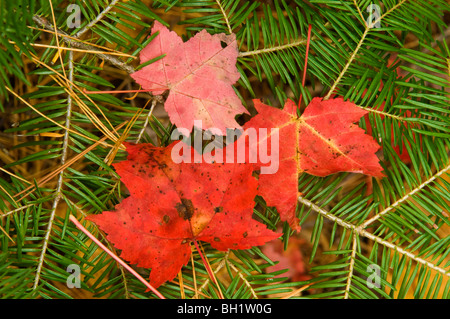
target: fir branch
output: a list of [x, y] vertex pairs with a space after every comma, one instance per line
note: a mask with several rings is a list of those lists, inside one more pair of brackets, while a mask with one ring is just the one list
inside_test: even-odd
[[370, 29], [374, 25], [381, 21], [387, 16], [397, 9], [407, 1], [409, 0], [401, 0], [400, 2], [395, 5], [381, 16], [376, 20], [371, 24], [373, 25], [369, 25]]
[[[287, 49], [308, 43], [306, 39], [302, 39], [297, 41], [296, 41], [286, 44], [272, 47], [266, 48], [250, 51], [239, 52], [238, 58], [239, 57], [254, 56], [256, 55], [279, 51]], [[313, 37], [312, 37], [311, 41], [315, 38]]]
[[[38, 26], [42, 26], [45, 29], [53, 31], [55, 29], [56, 29], [56, 34], [61, 37], [64, 42], [70, 46], [81, 49], [91, 51], [96, 51], [95, 47], [92, 46], [79, 41], [73, 40], [68, 34], [63, 31], [58, 29], [53, 27], [51, 23], [43, 17], [36, 15], [32, 18]], [[135, 71], [133, 67], [128, 64], [113, 56], [101, 53], [94, 53], [97, 57], [104, 60], [114, 66], [130, 74]]]
[[406, 122], [406, 120], [404, 117], [392, 114], [382, 111], [377, 110], [372, 108], [365, 107], [360, 105], [355, 105], [358, 107], [371, 113], [374, 113], [382, 116], [389, 117], [401, 122]]
[[[128, 280], [125, 273], [125, 269], [119, 262], [118, 265], [120, 271], [125, 293], [125, 299], [130, 299], [130, 294], [128, 284]], [[84, 220], [84, 218], [89, 215], [81, 209], [79, 206], [66, 196], [63, 193], [62, 195], [65, 201], [71, 205], [80, 213]], [[114, 246], [112, 246], [110, 242], [106, 240], [104, 233], [100, 232], [98, 232], [99, 236], [101, 236], [103, 241], [104, 240], [105, 240], [107, 246], [110, 251], [114, 251]], [[93, 224], [97, 229], [98, 231], [98, 227], [94, 224]], [[118, 183], [118, 181], [117, 180], [116, 187]], [[114, 257], [113, 260], [115, 260]]]
[[[367, 22], [362, 11], [368, 2], [354, 0], [348, 3], [337, 0], [317, 1], [309, 3], [274, 0], [269, 4], [247, 4], [241, 8], [236, 0], [199, 1], [192, 6], [190, 1], [156, 1], [154, 9], [166, 5], [166, 13], [173, 7], [187, 8], [196, 17], [184, 21], [191, 32], [205, 28], [210, 32], [235, 32], [243, 51], [239, 52], [240, 90], [247, 89], [253, 96], [284, 101], [293, 94], [296, 99], [304, 92], [299, 90], [303, 63], [302, 45], [306, 44], [300, 33], [311, 20], [317, 28], [313, 54], [308, 70], [315, 95], [328, 86], [327, 98], [338, 91], [360, 103], [359, 108], [376, 115], [376, 137], [385, 141], [384, 158], [391, 169], [380, 183], [374, 184], [373, 198], [363, 194], [365, 183], [348, 192], [341, 182], [351, 182], [353, 176], [342, 175], [326, 178], [308, 176], [300, 177], [299, 184], [306, 194], [298, 199], [302, 210], [318, 213], [314, 232], [313, 259], [320, 239], [325, 239], [322, 232], [323, 218], [334, 223], [333, 234], [328, 237], [331, 248], [339, 230], [352, 237], [341, 236], [337, 254], [346, 256], [330, 266], [319, 264], [324, 277], [287, 295], [297, 293], [318, 283], [319, 291], [310, 290], [311, 296], [372, 297], [377, 293], [389, 297], [383, 290], [368, 291], [360, 275], [365, 275], [364, 264], [382, 259], [383, 274], [392, 265], [392, 283], [384, 282], [392, 291], [399, 288], [398, 297], [404, 296], [412, 286], [416, 297], [438, 296], [442, 279], [450, 276], [447, 238], [440, 238], [441, 225], [447, 224], [448, 198], [448, 141], [439, 138], [448, 132], [445, 78], [450, 72], [449, 52], [443, 41], [449, 29], [438, 15], [447, 8], [442, 1], [377, 1], [387, 11], [375, 21]], [[52, 278], [65, 278], [64, 266], [72, 257], [81, 264], [96, 263], [88, 275], [102, 278], [93, 287], [94, 293], [116, 297], [152, 297], [146, 293], [134, 292], [140, 283], [103, 253], [93, 258], [94, 249], [85, 250], [86, 238], [80, 233], [75, 239], [76, 228], [62, 223], [56, 213], [61, 207], [61, 197], [84, 216], [119, 201], [119, 182], [108, 172], [87, 172], [74, 165], [83, 159], [87, 165], [103, 167], [110, 145], [106, 136], [97, 141], [96, 136], [110, 132], [103, 126], [107, 121], [117, 135], [118, 124], [136, 108], [134, 101], [114, 106], [118, 111], [97, 105], [91, 100], [86, 104], [81, 98], [90, 98], [77, 87], [78, 81], [90, 86], [108, 84], [108, 79], [98, 80], [96, 57], [113, 66], [119, 76], [134, 73], [130, 58], [136, 58], [150, 21], [167, 18], [138, 1], [108, 0], [91, 7], [92, 3], [83, 3], [87, 13], [95, 12], [88, 23], [72, 36], [59, 29], [63, 16], [55, 16], [48, 6], [30, 14], [22, 29], [35, 22], [44, 31], [55, 35], [56, 46], [28, 42], [22, 37], [6, 39], [5, 45], [15, 49], [13, 54], [27, 56], [39, 67], [46, 65], [53, 55], [60, 59], [62, 69], [42, 68], [30, 77], [33, 81], [39, 76], [45, 89], [25, 90], [34, 102], [34, 96], [48, 97], [52, 89], [59, 89], [62, 103], [49, 106], [25, 102], [21, 88], [26, 81], [17, 72], [5, 71], [16, 76], [14, 92], [5, 88], [22, 103], [39, 113], [24, 114], [27, 122], [22, 129], [35, 138], [36, 148], [24, 144], [23, 149], [41, 171], [42, 163], [55, 167], [49, 174], [42, 172], [33, 184], [5, 170], [0, 190], [4, 203], [0, 220], [8, 222], [2, 243], [11, 247], [5, 260], [6, 267], [0, 267], [0, 278], [8, 278], [8, 271], [24, 269], [29, 271], [22, 282], [34, 287], [33, 293], [50, 298], [70, 295], [67, 291], [54, 289]], [[264, 282], [259, 275], [246, 277], [257, 269], [243, 258], [241, 264], [232, 263], [228, 252], [216, 260], [214, 274], [227, 268], [242, 296], [258, 298], [258, 292], [271, 293], [270, 287], [253, 287]], [[121, 138], [136, 133], [136, 142], [142, 141], [149, 124], [163, 141], [171, 132], [160, 122], [151, 123], [155, 106], [163, 97], [150, 95], [151, 108], [148, 113], [134, 114], [133, 119], [142, 118], [142, 125], [137, 127], [131, 121]], [[401, 162], [390, 146], [391, 137], [395, 137], [395, 143], [405, 141], [405, 147], [411, 158], [411, 165]], [[410, 74], [398, 77], [381, 57], [399, 51], [397, 62]], [[33, 130], [52, 131], [63, 129], [62, 140], [43, 141]], [[117, 43], [118, 51], [133, 52], [131, 56], [96, 45], [96, 40]], [[201, 290], [209, 287], [210, 278], [197, 277], [193, 266], [194, 290], [198, 298], [197, 281], [202, 280]], [[179, 289], [169, 284], [163, 288], [171, 297], [183, 297]], [[47, 144], [60, 158], [51, 161], [42, 154]], [[275, 225], [280, 220], [268, 208], [265, 222]], [[410, 33], [417, 37], [416, 42], [397, 37], [396, 28], [406, 35]], [[28, 168], [20, 158], [10, 163], [25, 172]], [[338, 204], [329, 211], [316, 204], [325, 202], [329, 205], [338, 199]], [[41, 61], [33, 54], [32, 47], [44, 48]], [[37, 196], [42, 196], [31, 204], [22, 201], [27, 195]], [[20, 254], [21, 249], [38, 249], [38, 255]], [[66, 112], [79, 104], [85, 114]], [[78, 62], [73, 59], [73, 51], [86, 53]], [[143, 26], [135, 37], [125, 30]], [[56, 181], [51, 187], [53, 196], [45, 195], [49, 181]], [[374, 246], [368, 257], [363, 239]], [[386, 109], [371, 108], [375, 99], [377, 105], [386, 102]], [[115, 100], [111, 95], [104, 95], [105, 104]], [[67, 157], [71, 148], [79, 153], [73, 158]], [[269, 86], [261, 97], [260, 83]], [[95, 40], [85, 38], [89, 31], [96, 35]], [[387, 28], [372, 29], [378, 21]], [[69, 66], [69, 77], [62, 76], [65, 67]], [[448, 297], [450, 285], [446, 285], [443, 297]], [[239, 295], [228, 289], [226, 295], [233, 297]], [[70, 51], [69, 59], [62, 60], [66, 50]], [[39, 214], [30, 209], [37, 202]], [[100, 274], [106, 264], [110, 273]], [[331, 266], [341, 267], [342, 271], [334, 272]], [[99, 236], [111, 248], [110, 244], [100, 232]], [[437, 272], [433, 280], [429, 280], [431, 271]], [[384, 89], [379, 91], [379, 82], [384, 83]], [[20, 267], [28, 262], [31, 268]], [[417, 51], [408, 49], [420, 45]], [[6, 237], [15, 239], [11, 244]], [[212, 295], [200, 294], [207, 299]]]
[[363, 43], [365, 38], [370, 30], [371, 29], [367, 26], [360, 40], [352, 54], [336, 80], [335, 80], [328, 93], [323, 99], [328, 100], [334, 92], [337, 86], [340, 82], [343, 77], [346, 73], [349, 67], [352, 63], [355, 58], [356, 58], [357, 54]]
[[367, 24], [364, 18], [360, 8], [359, 7], [357, 3], [357, 0], [353, 0], [354, 4], [354, 5], [356, 8], [361, 19], [364, 23], [365, 27], [367, 27]]
[[360, 236], [365, 237], [374, 241], [386, 247], [396, 251], [403, 255], [404, 255], [415, 261], [428, 267], [449, 277], [450, 277], [450, 271], [436, 265], [406, 250], [395, 244], [385, 240], [363, 229], [362, 225], [356, 226], [341, 219], [335, 216], [319, 206], [303, 197], [299, 196], [298, 199], [299, 202], [305, 205], [326, 218], [336, 223], [341, 226], [346, 228], [356, 233]]
[[229, 262], [228, 258], [226, 258], [226, 262], [229, 267], [235, 271], [244, 283], [249, 289], [252, 295], [255, 299], [258, 299], [258, 297], [251, 284], [245, 277], [240, 270], [231, 263]]
[[218, 5], [224, 17], [229, 33], [231, 34], [233, 33], [228, 17], [221, 4], [220, 0], [216, 0], [216, 2]]
[[153, 114], [153, 111], [158, 101], [156, 100], [158, 99], [152, 99], [152, 103], [151, 108], [148, 113], [148, 115], [147, 115], [144, 123], [136, 141], [136, 143], [139, 143], [148, 125], [149, 121]]
[[[224, 256], [222, 260], [217, 267], [213, 270], [214, 276], [216, 274], [224, 267], [230, 252], [229, 249]], [[198, 289], [198, 291], [200, 291], [206, 288], [206, 287], [209, 283], [211, 281], [211, 277], [207, 277], [203, 283]], [[195, 283], [195, 280], [194, 281]]]
[[[49, 48], [53, 49], [57, 49], [60, 51], [64, 50], [65, 51], [81, 52], [83, 53], [90, 54], [88, 53], [95, 54], [99, 54], [110, 55], [121, 56], [129, 58], [137, 58], [134, 56], [119, 52], [112, 52], [96, 50], [90, 50], [80, 49], [69, 47], [61, 47], [43, 44], [35, 43], [29, 43], [30, 46], [37, 47]], [[13, 41], [9, 41], [9, 43], [13, 44], [17, 44]]]
[[83, 226], [73, 215], [70, 215], [69, 218], [72, 223], [73, 223], [94, 242], [104, 251], [109, 255], [123, 267], [125, 268], [142, 283], [157, 296], [161, 299], [166, 299], [158, 290], [151, 285], [130, 266], [121, 259], [104, 245], [94, 236], [86, 229]]
[[355, 258], [356, 258], [357, 242], [357, 233], [353, 231], [352, 235], [353, 239], [352, 244], [352, 251], [350, 259], [349, 271], [348, 271], [346, 287], [344, 295], [344, 299], [348, 299], [351, 286], [352, 278], [354, 270]]
[[359, 226], [362, 229], [366, 228], [371, 224], [380, 218], [387, 214], [402, 203], [409, 199], [415, 194], [423, 189], [445, 173], [450, 169], [450, 164], [443, 169], [437, 172], [432, 176], [424, 182], [414, 189], [409, 192], [404, 196], [396, 201], [392, 204], [376, 215]]
[[[52, 210], [50, 214], [49, 219], [39, 260], [37, 267], [33, 288], [34, 290], [38, 287], [40, 279], [42, 269], [49, 242], [51, 231], [52, 233], [53, 223], [58, 205], [62, 197], [63, 178], [64, 178], [65, 169], [63, 168], [59, 172], [54, 201], [53, 200]], [[71, 94], [68, 94], [66, 113], [65, 126], [66, 128], [63, 141], [63, 145], [62, 154], [60, 162], [61, 166], [64, 167], [66, 163], [68, 149], [70, 136], [69, 130], [71, 123], [72, 108], [73, 104]], [[69, 72], [68, 81], [71, 92], [74, 78], [73, 52], [69, 52], [69, 65], [68, 63]]]
[[75, 34], [74, 36], [75, 38], [79, 38], [88, 31], [104, 17], [110, 10], [114, 8], [114, 6], [121, 0], [113, 0], [106, 8], [89, 23]]
[[28, 204], [12, 210], [5, 213], [0, 213], [0, 218], [2, 218], [15, 213], [23, 210], [24, 209], [28, 208], [32, 206], [35, 206], [35, 204]]
[[[62, 66], [64, 65], [62, 56], [59, 52], [60, 45], [59, 41], [59, 37], [55, 37], [58, 50], [58, 57], [60, 61], [61, 64], [64, 77], [65, 78], [67, 78], [65, 71], [65, 68]], [[49, 3], [52, 15], [54, 32], [57, 33], [56, 22], [56, 20], [53, 7], [52, 0], [49, 0]]]
[[324, 100], [328, 100], [334, 92], [337, 86], [340, 82], [343, 77], [346, 73], [349, 67], [357, 56], [357, 54], [370, 30], [379, 22], [388, 15], [390, 14], [408, 0], [402, 0], [385, 13], [379, 17], [374, 21], [368, 24], [365, 24], [365, 29], [357, 45], [346, 64], [333, 84], [330, 89], [328, 93], [324, 98]]

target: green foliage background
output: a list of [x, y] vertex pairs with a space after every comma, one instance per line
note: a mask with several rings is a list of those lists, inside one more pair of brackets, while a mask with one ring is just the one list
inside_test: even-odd
[[[241, 78], [235, 87], [244, 104], [253, 112], [251, 99], [256, 98], [280, 108], [288, 97], [296, 101], [303, 95], [303, 107], [315, 96], [330, 97], [332, 93], [349, 100], [370, 112], [360, 123], [382, 146], [379, 156], [387, 177], [378, 180], [347, 172], [322, 178], [303, 174], [299, 180], [300, 199], [297, 211], [303, 231], [297, 235], [279, 221], [278, 214], [260, 198], [256, 198], [255, 215], [272, 229], [282, 227], [284, 248], [293, 236], [301, 236], [306, 242], [301, 248], [308, 270], [308, 279], [296, 282], [269, 268], [275, 263], [258, 248], [245, 251], [218, 252], [204, 244], [206, 255], [218, 277], [220, 289], [226, 298], [448, 298], [450, 294], [450, 230], [449, 93], [450, 53], [447, 42], [449, 3], [440, 0], [328, 1], [277, 0], [269, 1], [209, 0], [124, 1], [2, 0], [0, 4], [0, 112], [0, 162], [0, 297], [10, 298], [155, 298], [139, 281], [119, 266], [73, 225], [68, 218], [71, 213], [112, 249], [96, 226], [83, 220], [84, 216], [112, 209], [127, 193], [110, 163], [125, 159], [126, 153], [118, 147], [123, 140], [167, 145], [173, 127], [161, 107], [161, 98], [142, 93], [86, 95], [83, 90], [129, 90], [138, 88], [128, 75], [140, 66], [137, 57], [140, 50], [153, 39], [148, 37], [154, 20], [160, 21], [187, 39], [201, 29], [214, 33], [236, 33], [240, 52], [238, 63]], [[192, 263], [182, 269], [182, 286], [177, 278], [158, 289], [166, 298], [217, 298], [217, 287], [209, 280], [199, 255], [194, 253]], [[67, 266], [78, 264], [82, 272], [81, 289], [67, 289]], [[80, 6], [82, 19], [79, 28], [69, 28], [67, 6], [72, 3]], [[301, 85], [305, 56], [306, 36], [309, 23], [313, 27], [305, 88]], [[369, 4], [379, 5], [381, 28], [373, 28], [367, 21]], [[368, 287], [367, 280], [373, 274], [369, 265], [380, 267], [380, 287]], [[121, 55], [103, 54], [105, 47]], [[147, 279], [149, 270], [137, 269]], [[58, 53], [58, 45], [67, 48]]]

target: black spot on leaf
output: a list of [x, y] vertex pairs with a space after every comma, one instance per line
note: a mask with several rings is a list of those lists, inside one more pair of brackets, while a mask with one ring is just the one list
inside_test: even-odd
[[181, 203], [177, 203], [176, 206], [177, 212], [178, 210], [178, 215], [185, 220], [190, 220], [194, 213], [194, 208], [191, 200], [183, 198], [181, 198]]

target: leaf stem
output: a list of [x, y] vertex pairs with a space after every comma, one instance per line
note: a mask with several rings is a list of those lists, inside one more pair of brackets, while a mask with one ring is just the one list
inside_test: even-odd
[[[310, 43], [312, 26], [310, 23], [308, 27], [307, 42], [306, 47], [305, 60], [303, 72], [302, 81], [302, 87], [304, 87], [306, 78], [306, 73], [308, 60], [308, 56]], [[298, 106], [300, 107], [302, 99], [302, 94], [301, 92], [299, 99], [299, 101]]]
[[125, 268], [132, 274], [148, 288], [154, 293], [161, 299], [166, 299], [162, 294], [143, 278], [133, 269], [104, 245], [91, 233], [71, 214], [68, 219], [79, 229], [85, 234], [103, 250], [121, 265]]
[[224, 298], [221, 291], [213, 272], [209, 264], [205, 258], [196, 240], [194, 239], [193, 241], [196, 248], [200, 256], [207, 271], [209, 276], [215, 285], [217, 286], [219, 293], [221, 299], [225, 299]]

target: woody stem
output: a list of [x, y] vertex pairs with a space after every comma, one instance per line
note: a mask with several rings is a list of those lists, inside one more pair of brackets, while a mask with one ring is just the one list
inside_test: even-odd
[[166, 299], [162, 294], [151, 285], [143, 278], [133, 269], [115, 254], [104, 245], [91, 233], [71, 214], [68, 219], [79, 229], [85, 234], [103, 250], [110, 256], [131, 273], [149, 289], [154, 293], [161, 299]]
[[[306, 74], [308, 58], [309, 49], [311, 36], [311, 31], [312, 27], [311, 24], [309, 24], [308, 29], [307, 42], [306, 46], [305, 61], [303, 72], [302, 83], [302, 87], [304, 87], [305, 83]], [[300, 95], [298, 107], [300, 107], [302, 98], [302, 92]]]
[[207, 271], [209, 276], [215, 285], [217, 286], [221, 299], [225, 299], [224, 298], [220, 289], [220, 287], [219, 287], [213, 272], [209, 264], [205, 258], [196, 240], [194, 238], [193, 242], [198, 252]]

